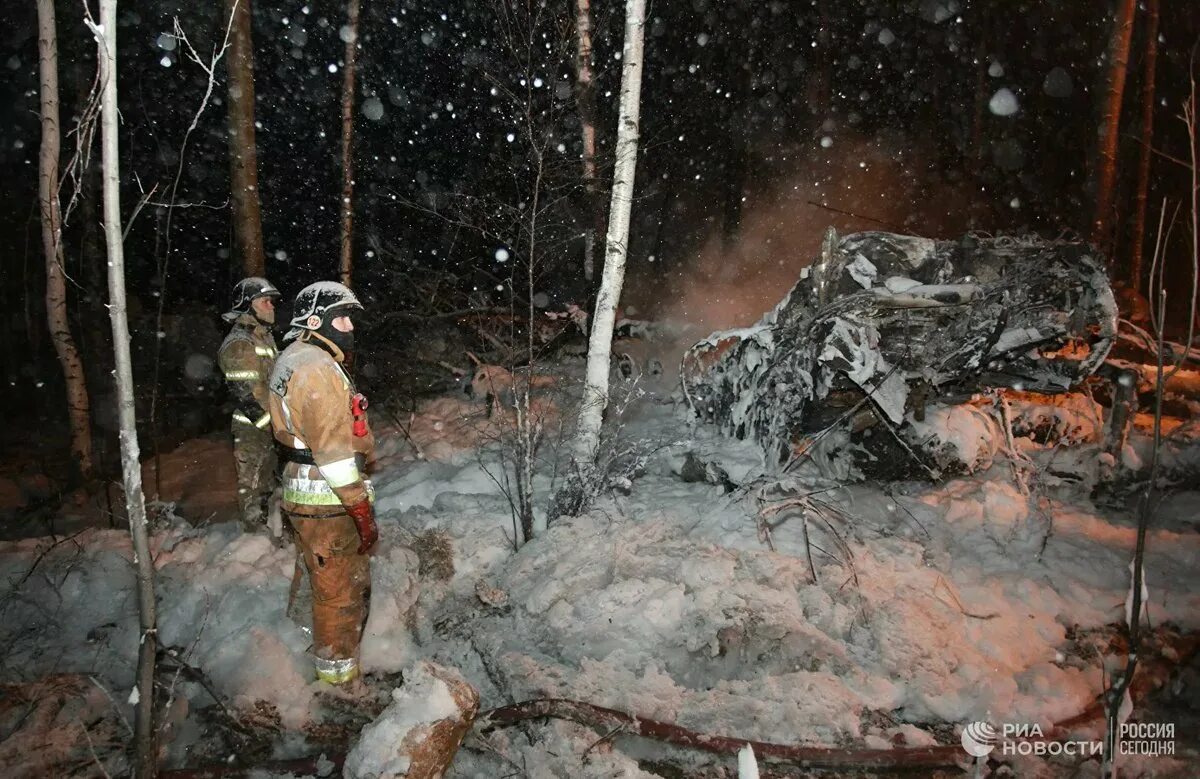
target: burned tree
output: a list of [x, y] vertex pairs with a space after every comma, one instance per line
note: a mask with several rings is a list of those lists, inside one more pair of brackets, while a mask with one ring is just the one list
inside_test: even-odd
[[818, 262], [802, 271], [801, 278], [779, 305], [751, 328], [715, 333], [687, 350], [681, 372], [684, 393], [695, 413], [737, 437], [758, 441], [773, 464], [786, 462], [806, 437], [825, 428], [847, 413], [863, 411], [885, 425], [901, 425], [908, 414], [920, 418], [928, 401], [968, 396], [987, 387], [1011, 387], [1047, 393], [1064, 392], [1092, 373], [1104, 359], [1116, 334], [1116, 304], [1101, 261], [1086, 245], [1006, 238], [942, 241], [878, 232], [852, 234], [840, 240], [829, 230]]

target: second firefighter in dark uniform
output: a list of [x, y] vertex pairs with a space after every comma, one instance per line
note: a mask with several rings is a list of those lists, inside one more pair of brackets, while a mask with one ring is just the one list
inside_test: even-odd
[[231, 422], [241, 524], [245, 532], [254, 532], [264, 527], [268, 503], [277, 485], [276, 460], [270, 426], [267, 383], [277, 356], [276, 343], [271, 328], [275, 320], [274, 302], [280, 297], [280, 291], [265, 279], [251, 276], [235, 285], [231, 310], [222, 316], [234, 325], [218, 351], [218, 361], [234, 403]]

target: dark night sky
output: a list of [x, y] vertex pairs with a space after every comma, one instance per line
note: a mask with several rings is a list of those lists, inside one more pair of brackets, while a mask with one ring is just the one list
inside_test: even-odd
[[[738, 262], [755, 253], [751, 242], [765, 235], [776, 265], [790, 278], [828, 221], [845, 226], [845, 217], [807, 205], [814, 200], [917, 233], [946, 237], [970, 229], [1068, 234], [1089, 224], [1087, 183], [1098, 112], [1095, 97], [1110, 20], [1105, 2], [922, 0], [892, 2], [659, 0], [648, 8], [642, 137], [630, 265], [636, 302], [677, 289], [710, 239], [728, 247], [742, 239]], [[454, 270], [470, 287], [509, 272], [494, 256], [500, 245], [523, 249], [506, 218], [527, 199], [531, 170], [514, 108], [493, 85], [521, 90], [522, 69], [502, 44], [505, 19], [494, 4], [387, 2], [363, 2], [356, 140], [356, 253], [360, 287], [368, 298], [402, 302], [395, 275], [411, 265]], [[335, 272], [340, 175], [341, 3], [255, 3], [254, 28], [259, 160], [268, 274], [287, 290]], [[128, 215], [142, 187], [170, 184], [185, 130], [204, 90], [205, 76], [169, 35], [174, 15], [204, 57], [225, 26], [217, 5], [151, 1], [120, 8], [123, 205]], [[6, 3], [0, 14], [0, 165], [6, 184], [0, 197], [0, 245], [7, 342], [25, 343], [25, 320], [40, 321], [41, 261], [34, 202], [38, 150], [36, 20], [33, 3]], [[167, 309], [195, 301], [215, 311], [239, 273], [230, 261], [224, 65], [213, 99], [187, 149], [179, 200], [210, 205], [175, 212]], [[548, 190], [562, 199], [547, 221], [545, 291], [563, 298], [578, 294], [580, 203], [577, 178], [579, 142], [573, 103], [569, 1], [546, 4], [530, 67], [537, 132], [550, 141]], [[1159, 146], [1181, 157], [1187, 152], [1178, 115], [1197, 23], [1186, 2], [1165, 1], [1159, 63]], [[80, 23], [78, 3], [58, 2], [64, 127], [94, 69], [94, 45]], [[611, 150], [619, 67], [621, 4], [596, 2], [602, 150]], [[150, 206], [141, 214], [128, 239], [130, 292], [149, 302], [164, 243], [164, 211]], [[79, 300], [102, 284], [103, 263], [84, 252], [86, 213], [79, 209], [67, 229], [68, 264]], [[405, 201], [493, 224], [500, 235], [483, 237], [409, 206]], [[1186, 193], [1181, 169], [1156, 161], [1156, 196]], [[8, 366], [9, 384], [30, 380], [22, 364], [47, 360], [43, 336]], [[1141, 26], [1134, 37], [1125, 116], [1136, 117]], [[1135, 167], [1137, 143], [1126, 137], [1120, 150], [1127, 178]], [[75, 303], [80, 327], [95, 326], [94, 308]], [[482, 200], [467, 210], [454, 192]]]

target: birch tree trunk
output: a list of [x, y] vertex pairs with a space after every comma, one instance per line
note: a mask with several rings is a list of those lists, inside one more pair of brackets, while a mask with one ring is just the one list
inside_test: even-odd
[[119, 431], [123, 479], [136, 571], [140, 627], [138, 663], [135, 688], [130, 697], [135, 706], [135, 776], [149, 779], [155, 775], [156, 753], [153, 736], [153, 688], [155, 657], [157, 645], [153, 563], [149, 546], [149, 537], [139, 459], [125, 287], [119, 184], [119, 123], [117, 99], [116, 36], [117, 29], [116, 0], [100, 0], [100, 26], [87, 22], [97, 39], [102, 85], [101, 104], [103, 216], [108, 262], [109, 308], [115, 357]]
[[1103, 251], [1111, 267], [1112, 258], [1115, 188], [1117, 173], [1117, 153], [1120, 117], [1126, 79], [1128, 58], [1136, 1], [1132, 0], [1120, 0], [1109, 40], [1101, 122], [1092, 242]]
[[605, 260], [590, 333], [585, 388], [579, 416], [574, 452], [577, 463], [586, 471], [595, 465], [603, 416], [608, 400], [611, 344], [615, 321], [615, 313], [623, 286], [638, 147], [641, 79], [642, 75], [645, 0], [625, 0], [625, 36], [622, 59], [623, 63], [615, 165], [605, 249]]
[[94, 473], [89, 399], [82, 360], [70, 331], [63, 261], [61, 212], [58, 191], [59, 182], [60, 132], [58, 67], [56, 21], [53, 0], [37, 0], [41, 122], [39, 197], [46, 276], [45, 298], [48, 329], [65, 379], [67, 407], [71, 434], [71, 449], [81, 476], [87, 481]]
[[348, 0], [348, 14], [342, 102], [342, 151], [343, 185], [340, 209], [341, 216], [340, 251], [340, 281], [350, 287], [352, 275], [353, 170], [352, 150], [355, 77], [360, 0]]
[[261, 222], [261, 204], [258, 184], [255, 127], [255, 94], [253, 65], [251, 0], [224, 0], [231, 19], [230, 49], [228, 55], [228, 122], [231, 189], [235, 238], [245, 277], [266, 275]]
[[1159, 15], [1159, 0], [1147, 0], [1146, 41], [1141, 95], [1142, 99], [1141, 143], [1136, 194], [1130, 274], [1130, 289], [1140, 294], [1144, 294], [1144, 252], [1147, 199], [1151, 166], [1151, 152], [1154, 122], [1154, 108]]
[[576, 60], [577, 80], [577, 102], [581, 128], [583, 177], [589, 224], [585, 232], [585, 240], [583, 269], [589, 296], [594, 275], [595, 244], [597, 236], [604, 232], [604, 216], [598, 185], [596, 166], [596, 107], [595, 88], [592, 70], [592, 24], [590, 10], [590, 0], [576, 0], [577, 54]]

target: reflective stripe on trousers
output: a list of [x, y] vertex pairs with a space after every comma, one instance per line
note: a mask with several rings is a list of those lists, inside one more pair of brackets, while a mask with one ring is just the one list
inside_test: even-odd
[[259, 429], [265, 429], [270, 423], [270, 416], [269, 411], [265, 413], [256, 420], [253, 421], [240, 411], [235, 411], [231, 417], [236, 421], [245, 424], [250, 424]]
[[326, 659], [319, 657], [314, 657], [314, 662], [317, 679], [330, 684], [342, 684], [350, 681], [358, 676], [358, 662], [356, 658]]

